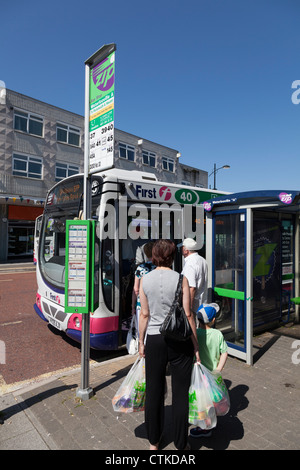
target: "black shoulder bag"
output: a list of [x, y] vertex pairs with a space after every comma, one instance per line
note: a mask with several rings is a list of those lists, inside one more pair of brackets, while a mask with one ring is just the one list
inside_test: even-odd
[[182, 306], [182, 286], [183, 276], [181, 273], [180, 275], [174, 300], [169, 312], [159, 330], [161, 334], [167, 338], [178, 341], [185, 341], [190, 338], [192, 334], [192, 330], [187, 317], [184, 310]]

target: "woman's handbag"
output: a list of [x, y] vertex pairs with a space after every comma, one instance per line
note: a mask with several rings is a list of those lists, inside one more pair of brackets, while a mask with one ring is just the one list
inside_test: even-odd
[[182, 286], [183, 276], [181, 273], [180, 275], [174, 300], [169, 312], [159, 330], [161, 334], [167, 338], [177, 341], [185, 341], [190, 338], [192, 334], [192, 330], [187, 317], [184, 310], [182, 306]]

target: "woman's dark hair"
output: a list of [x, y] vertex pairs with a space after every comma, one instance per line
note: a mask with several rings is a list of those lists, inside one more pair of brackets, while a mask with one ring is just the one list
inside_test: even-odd
[[152, 262], [157, 266], [167, 267], [171, 267], [173, 262], [176, 250], [176, 246], [174, 242], [170, 240], [166, 239], [159, 239], [154, 243], [152, 251]]

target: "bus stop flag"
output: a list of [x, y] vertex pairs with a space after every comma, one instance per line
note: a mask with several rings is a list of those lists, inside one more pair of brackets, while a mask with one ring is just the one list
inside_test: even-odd
[[115, 70], [115, 45], [104, 46], [96, 53], [91, 65], [89, 67], [89, 170], [89, 174], [113, 167], [114, 151], [114, 114]]
[[[87, 222], [91, 217], [91, 174], [106, 169], [113, 167], [114, 147], [114, 92], [115, 70], [115, 56], [116, 44], [109, 44], [102, 47], [88, 59], [85, 62], [85, 137], [84, 160], [84, 206], [83, 217]], [[93, 391], [89, 384], [90, 333], [90, 312], [88, 311], [82, 315], [81, 356], [81, 386], [77, 389], [76, 394], [81, 400], [88, 400], [93, 395]], [[89, 296], [89, 291], [85, 294]]]

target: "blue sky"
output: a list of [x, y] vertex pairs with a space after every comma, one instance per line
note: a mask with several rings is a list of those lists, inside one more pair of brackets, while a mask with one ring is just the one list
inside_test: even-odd
[[[84, 61], [104, 44], [116, 43], [115, 125], [119, 129], [175, 149], [182, 153], [181, 162], [211, 172], [215, 164], [219, 167], [227, 163], [232, 168], [217, 172], [217, 186], [219, 190], [236, 191], [263, 189], [300, 189], [300, 105], [292, 104], [292, 83], [300, 78], [300, 1], [293, 0], [154, 0], [150, 2], [134, 0], [99, 1], [55, 0], [48, 2], [37, 0], [17, 0], [13, 2], [3, 1], [1, 7], [0, 43], [1, 47], [0, 76], [7, 88], [79, 114], [84, 115]], [[213, 185], [212, 176], [208, 183]]]

